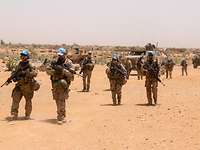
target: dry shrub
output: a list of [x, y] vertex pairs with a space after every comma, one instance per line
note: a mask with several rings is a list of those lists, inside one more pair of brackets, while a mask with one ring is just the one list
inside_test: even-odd
[[6, 63], [7, 71], [13, 71], [16, 67], [19, 61], [19, 57], [15, 55], [12, 55], [8, 57], [8, 61]]

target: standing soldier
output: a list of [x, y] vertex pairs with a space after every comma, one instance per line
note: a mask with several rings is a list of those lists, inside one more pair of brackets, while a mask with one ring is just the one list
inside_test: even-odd
[[72, 69], [73, 67], [72, 61], [67, 58], [66, 57], [67, 52], [66, 51], [64, 48], [59, 48], [58, 51], [57, 55], [57, 60], [53, 60], [50, 65], [50, 66], [47, 67], [47, 74], [51, 76], [50, 77], [52, 85], [52, 90], [53, 98], [56, 102], [57, 108], [57, 120], [58, 124], [61, 124], [66, 122], [65, 118], [66, 116], [66, 109], [65, 111], [66, 103], [67, 98], [68, 100], [69, 95], [69, 91], [70, 91], [69, 87], [74, 78], [73, 73], [76, 72]]
[[92, 59], [92, 53], [93, 52], [89, 51], [87, 57], [82, 61], [81, 66], [81, 71], [79, 73], [80, 75], [83, 71], [83, 90], [81, 91], [85, 92], [89, 92], [90, 86], [90, 82], [92, 73], [94, 66], [94, 61]]
[[136, 65], [137, 71], [138, 80], [141, 80], [139, 79], [143, 80], [143, 60], [142, 62], [143, 57], [140, 57], [137, 61]]
[[184, 71], [187, 77], [187, 74], [188, 76], [187, 69], [188, 64], [186, 60], [186, 59], [184, 59], [181, 61], [182, 71], [182, 76], [184, 76]]
[[[121, 104], [122, 92], [122, 87], [127, 81], [127, 72], [123, 65], [120, 62], [117, 56], [118, 55], [113, 55], [112, 60], [109, 65], [106, 71], [108, 77], [110, 82], [110, 88], [112, 96], [113, 104], [114, 105], [118, 104], [119, 106]], [[117, 102], [118, 99], [118, 103]]]
[[171, 80], [172, 78], [172, 72], [175, 64], [171, 58], [170, 59], [168, 58], [165, 64], [166, 74], [166, 79], [168, 79], [168, 76]]
[[156, 106], [157, 102], [157, 94], [158, 80], [159, 70], [159, 66], [157, 62], [153, 60], [153, 55], [152, 53], [148, 53], [147, 61], [144, 64], [143, 68], [146, 74], [146, 79], [145, 84], [147, 96], [148, 101], [148, 105], [152, 105], [152, 92], [153, 94], [154, 103]]
[[149, 43], [145, 45], [145, 49], [148, 51], [152, 51], [156, 48], [154, 44]]
[[32, 99], [34, 95], [34, 91], [38, 90], [40, 86], [36, 80], [34, 79], [37, 75], [37, 73], [36, 68], [31, 65], [29, 61], [29, 54], [28, 50], [23, 50], [20, 54], [20, 58], [21, 60], [17, 66], [16, 65], [15, 71], [12, 72], [11, 76], [6, 82], [7, 85], [13, 81], [14, 82], [16, 82], [15, 88], [13, 89], [12, 94], [12, 100], [11, 113], [11, 117], [13, 120], [17, 120], [18, 116], [18, 114], [19, 104], [23, 96], [24, 96], [26, 102], [25, 107], [25, 118], [26, 120], [30, 119], [30, 117], [32, 110]]
[[127, 72], [127, 78], [128, 80], [132, 69], [132, 64], [130, 59], [128, 58], [121, 58], [120, 60], [123, 65], [125, 68]]
[[124, 65], [125, 68], [127, 72], [127, 78], [128, 80], [132, 69], [132, 64], [130, 59], [126, 58]]

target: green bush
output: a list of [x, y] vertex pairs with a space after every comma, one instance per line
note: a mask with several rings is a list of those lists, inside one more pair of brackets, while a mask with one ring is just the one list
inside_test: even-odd
[[19, 61], [19, 57], [14, 55], [13, 56], [9, 56], [7, 63], [6, 61], [6, 66], [8, 71], [13, 71], [16, 67]]

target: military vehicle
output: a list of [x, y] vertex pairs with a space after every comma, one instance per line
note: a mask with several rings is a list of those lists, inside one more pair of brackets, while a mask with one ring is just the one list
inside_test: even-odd
[[196, 67], [200, 66], [200, 54], [195, 54], [193, 58], [192, 59], [193, 68], [198, 68]]
[[146, 61], [148, 54], [149, 53], [153, 53], [155, 60], [157, 60], [160, 65], [160, 73], [162, 76], [165, 72], [165, 68], [164, 65], [163, 65], [166, 58], [167, 57], [165, 53], [157, 48], [153, 47], [154, 48], [148, 48], [151, 46], [147, 45], [149, 46], [145, 46], [145, 49], [135, 50], [131, 50], [128, 55], [128, 56], [125, 57], [125, 58], [130, 60], [132, 64], [132, 70], [135, 71], [136, 71], [137, 67], [137, 62], [139, 58], [142, 58], [144, 62], [145, 61]]

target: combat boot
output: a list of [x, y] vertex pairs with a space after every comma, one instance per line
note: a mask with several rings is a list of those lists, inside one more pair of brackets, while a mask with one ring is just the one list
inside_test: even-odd
[[26, 120], [30, 120], [31, 119], [29, 115], [28, 115], [23, 118]]
[[113, 98], [113, 105], [116, 105], [116, 98]]
[[57, 124], [60, 125], [64, 124], [63, 123], [61, 120], [57, 120]]
[[13, 114], [10, 116], [11, 120], [17, 120], [18, 119], [18, 115], [17, 114]]
[[64, 118], [62, 121], [62, 123], [66, 123], [68, 121]]
[[82, 92], [85, 92], [86, 90], [85, 86], [82, 90]]
[[152, 100], [148, 100], [148, 105], [152, 105]]

